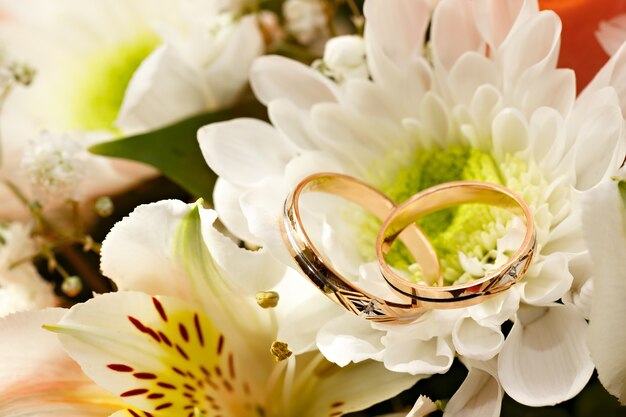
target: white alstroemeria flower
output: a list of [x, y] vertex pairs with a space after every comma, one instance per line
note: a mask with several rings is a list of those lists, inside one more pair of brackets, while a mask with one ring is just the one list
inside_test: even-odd
[[[49, 328], [57, 332], [64, 348], [94, 382], [126, 404], [115, 416], [208, 416], [218, 412], [225, 417], [238, 417], [256, 414], [271, 417], [298, 416], [306, 417], [335, 416], [362, 409], [395, 395], [415, 383], [419, 378], [387, 371], [378, 361], [368, 361], [342, 369], [326, 360], [319, 352], [311, 351], [293, 355], [287, 345], [276, 340], [277, 328], [283, 319], [288, 320], [289, 313], [280, 313], [277, 309], [299, 308], [299, 293], [280, 290], [284, 268], [264, 251], [251, 252], [240, 248], [211, 227], [217, 213], [177, 201], [165, 201], [140, 207], [113, 228], [103, 244], [101, 265], [104, 273], [115, 281], [121, 291], [97, 296], [85, 303], [74, 306], [59, 320], [51, 320]], [[265, 309], [256, 302], [256, 291], [273, 289], [279, 293], [278, 307]]]
[[[252, 60], [264, 52], [263, 39], [254, 15], [238, 17], [240, 2], [221, 0], [175, 0], [115, 0], [89, 5], [79, 0], [63, 0], [52, 2], [36, 0], [27, 4], [14, 0], [3, 0], [0, 4], [3, 21], [0, 30], [0, 41], [7, 46], [12, 57], [32, 66], [38, 72], [30, 88], [13, 89], [2, 110], [3, 161], [0, 175], [22, 185], [24, 177], [15, 167], [14, 161], [20, 161], [27, 143], [38, 137], [44, 129], [53, 133], [81, 131], [81, 145], [84, 149], [96, 143], [157, 128], [200, 113], [216, 110], [232, 104], [247, 86], [247, 76]], [[90, 156], [88, 166], [105, 164], [101, 171], [85, 182], [80, 192], [85, 200], [102, 195], [121, 191], [142, 179], [155, 174], [155, 170], [140, 164]], [[14, 217], [25, 212], [19, 203], [10, 197], [6, 187], [0, 187], [0, 199], [9, 203], [0, 206], [0, 215]]]
[[54, 293], [53, 286], [41, 277], [29, 258], [35, 254], [35, 245], [30, 235], [31, 229], [28, 225], [16, 222], [5, 224], [0, 224], [0, 317], [19, 311], [31, 310], [54, 306], [58, 304], [58, 300]]
[[[216, 207], [226, 226], [242, 238], [266, 247], [286, 264], [293, 265], [280, 236], [278, 222], [285, 196], [306, 174], [323, 171], [341, 172], [366, 180], [400, 202], [427, 186], [460, 179], [491, 181], [505, 185], [521, 195], [532, 210], [537, 230], [537, 253], [524, 280], [509, 291], [479, 305], [457, 310], [431, 311], [412, 324], [400, 326], [373, 325], [343, 312], [319, 295], [319, 303], [335, 309], [337, 318], [322, 325], [316, 343], [329, 360], [342, 364], [369, 358], [383, 361], [389, 369], [421, 375], [446, 372], [457, 353], [467, 360], [488, 361], [497, 356], [497, 377], [506, 393], [522, 404], [537, 406], [552, 404], [574, 397], [586, 384], [594, 370], [584, 338], [587, 327], [585, 306], [579, 303], [589, 277], [589, 267], [581, 232], [579, 197], [605, 177], [609, 165], [623, 159], [623, 120], [619, 101], [625, 98], [622, 66], [616, 67], [609, 81], [596, 81], [577, 100], [573, 71], [556, 68], [561, 23], [552, 11], [539, 12], [535, 0], [502, 2], [487, 0], [441, 0], [430, 21], [430, 9], [423, 0], [367, 0], [365, 40], [370, 80], [350, 79], [340, 86], [313, 69], [281, 57], [260, 57], [251, 71], [252, 86], [258, 98], [268, 106], [271, 124], [244, 119], [206, 126], [198, 135], [207, 162], [220, 176], [215, 192]], [[495, 209], [468, 205], [430, 217], [421, 223], [438, 249], [448, 284], [467, 277], [458, 253], [481, 260], [492, 251], [506, 253], [499, 243], [511, 226], [511, 216]], [[373, 261], [373, 243], [379, 226], [349, 204], [328, 204], [320, 197], [318, 207], [310, 207], [310, 234], [343, 272], [367, 285], [383, 281]], [[388, 259], [401, 268], [413, 262], [400, 252]], [[502, 333], [501, 324], [510, 319], [515, 323], [507, 336]], [[429, 46], [426, 54], [425, 33], [430, 24]]]

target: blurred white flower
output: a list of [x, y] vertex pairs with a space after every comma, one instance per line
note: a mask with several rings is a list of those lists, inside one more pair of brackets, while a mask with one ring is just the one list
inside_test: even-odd
[[283, 3], [283, 13], [286, 20], [286, 28], [296, 39], [300, 43], [304, 45], [308, 45], [325, 38], [329, 37], [328, 22], [328, 14], [322, 0], [288, 0]]
[[607, 21], [603, 21], [599, 23], [598, 29], [595, 34], [598, 41], [606, 53], [610, 56], [617, 52], [626, 39], [626, 14], [621, 14]]
[[[581, 234], [579, 197], [607, 176], [611, 165], [623, 161], [624, 138], [622, 109], [624, 66], [591, 84], [577, 100], [573, 71], [555, 68], [559, 51], [561, 23], [552, 11], [539, 12], [536, 0], [510, 1], [505, 8], [493, 0], [441, 0], [432, 15], [424, 0], [366, 0], [365, 41], [370, 79], [348, 79], [341, 86], [311, 68], [281, 57], [259, 57], [251, 71], [252, 88], [259, 99], [267, 105], [272, 125], [250, 120], [234, 120], [201, 128], [199, 138], [206, 161], [220, 175], [213, 200], [224, 224], [241, 238], [265, 247], [287, 265], [294, 265], [282, 242], [278, 222], [285, 196], [305, 175], [322, 171], [346, 173], [366, 180], [400, 202], [428, 186], [460, 179], [498, 182], [521, 194], [533, 212], [539, 248], [523, 281], [505, 293], [467, 309], [430, 311], [412, 324], [397, 326], [373, 324], [349, 315], [319, 296], [319, 310], [326, 313], [315, 343], [328, 358], [341, 365], [370, 358], [383, 361], [389, 370], [422, 375], [446, 372], [457, 353], [467, 360], [486, 362], [497, 357], [497, 383], [518, 402], [534, 406], [553, 404], [572, 398], [584, 387], [594, 371], [586, 344], [586, 311], [578, 294], [590, 279], [588, 257]], [[425, 219], [422, 224], [440, 253], [445, 281], [449, 284], [468, 278], [458, 255], [482, 260], [493, 251], [506, 255], [504, 236], [513, 225], [511, 215], [495, 208], [467, 205]], [[310, 222], [310, 235], [342, 272], [364, 286], [382, 282], [372, 251], [378, 225], [348, 204], [311, 204], [304, 212]], [[389, 260], [399, 267], [407, 267], [413, 261], [400, 251]], [[505, 338], [500, 325], [513, 320], [512, 328]], [[429, 26], [430, 53], [425, 57], [425, 38]], [[284, 339], [291, 343], [299, 336], [294, 333]]]
[[[53, 134], [81, 132], [80, 146], [86, 158], [87, 171], [99, 169], [85, 181], [80, 193], [84, 200], [124, 190], [141, 180], [156, 174], [155, 170], [142, 164], [89, 155], [86, 148], [95, 143], [151, 130], [200, 113], [216, 110], [232, 104], [246, 87], [248, 70], [253, 59], [263, 53], [265, 45], [254, 14], [238, 17], [244, 2], [220, 0], [116, 0], [92, 4], [77, 0], [61, 0], [53, 2], [34, 0], [27, 5], [18, 0], [1, 0], [0, 5], [3, 20], [0, 29], [0, 42], [6, 46], [11, 57], [31, 65], [38, 73], [30, 88], [13, 89], [1, 112], [3, 160], [0, 175], [22, 186], [20, 169], [16, 162], [20, 160], [28, 143], [46, 130]], [[25, 208], [0, 185], [0, 216], [13, 218], [25, 215]]]
[[85, 162], [81, 154], [81, 147], [76, 141], [67, 135], [55, 135], [45, 132], [40, 137], [29, 144], [22, 158], [21, 166], [37, 194], [42, 198], [48, 199], [52, 198], [61, 200], [70, 199], [78, 200], [78, 191], [80, 183], [84, 178]]
[[23, 223], [13, 222], [6, 224], [0, 224], [0, 317], [16, 312], [21, 311], [38, 309], [57, 305], [58, 300], [53, 291], [53, 286], [41, 277], [29, 258], [35, 255], [35, 245], [30, 235], [32, 229]]

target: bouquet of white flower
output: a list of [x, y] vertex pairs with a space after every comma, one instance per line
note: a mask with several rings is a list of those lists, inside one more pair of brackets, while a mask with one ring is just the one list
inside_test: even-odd
[[484, 0], [81, 0], [0, 0], [0, 356], [0, 416], [260, 417], [418, 416], [622, 416], [626, 410], [626, 237], [626, 45], [626, 1]]

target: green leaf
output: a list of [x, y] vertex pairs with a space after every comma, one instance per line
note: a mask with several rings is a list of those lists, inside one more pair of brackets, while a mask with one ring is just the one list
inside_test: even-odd
[[92, 146], [89, 150], [93, 153], [98, 155], [121, 158], [145, 163], [158, 169], [166, 176], [194, 196], [203, 198], [208, 202], [212, 202], [212, 194], [217, 176], [207, 165], [201, 153], [196, 135], [198, 128], [208, 124], [228, 120], [238, 117], [253, 117], [266, 120], [265, 108], [255, 100], [248, 100], [230, 109], [204, 114], [187, 119], [157, 130]]

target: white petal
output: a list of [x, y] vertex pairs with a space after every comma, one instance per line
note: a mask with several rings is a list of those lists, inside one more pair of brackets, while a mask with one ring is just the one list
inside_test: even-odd
[[104, 274], [115, 282], [119, 290], [137, 290], [152, 294], [171, 295], [190, 300], [192, 292], [184, 268], [175, 260], [174, 249], [176, 232], [182, 220], [190, 210], [190, 206], [174, 199], [137, 207], [132, 213], [114, 226], [105, 239], [102, 246], [101, 269]]
[[507, 394], [520, 403], [531, 406], [539, 406], [552, 405], [570, 399], [580, 392], [589, 380], [594, 368], [585, 341], [587, 325], [583, 317], [574, 307], [563, 305], [542, 308], [532, 307], [520, 311], [500, 353], [498, 363], [498, 374], [502, 385]]
[[98, 387], [84, 374], [80, 368], [65, 352], [54, 334], [42, 329], [42, 325], [56, 323], [66, 312], [62, 309], [48, 309], [39, 311], [15, 314], [0, 320], [0, 350], [3, 360], [0, 370], [0, 415], [8, 417], [15, 417], [27, 415], [46, 415], [63, 417], [105, 416], [122, 407], [124, 403]]
[[165, 45], [158, 48], [144, 60], [134, 74], [127, 88], [116, 124], [121, 129], [127, 134], [132, 134], [162, 127], [177, 121], [197, 114], [207, 109], [208, 105], [202, 91], [203, 87], [199, 74], [186, 64], [181, 56], [173, 47]]
[[[596, 184], [607, 175], [607, 171], [615, 169], [622, 162], [624, 153], [623, 136], [623, 117], [614, 91], [611, 87], [587, 95], [584, 106], [578, 108], [578, 114], [584, 113], [584, 117], [577, 125], [575, 143], [577, 147], [575, 163], [576, 175], [576, 187], [580, 190], [585, 190]], [[584, 105], [578, 103], [577, 107]]]
[[445, 339], [441, 337], [436, 337], [429, 340], [408, 339], [406, 340], [397, 340], [392, 343], [388, 341], [384, 342], [387, 346], [384, 352], [384, 363], [386, 368], [398, 372], [405, 372], [414, 375], [426, 375], [438, 373], [445, 373], [450, 367], [454, 359], [454, 352], [449, 342]]
[[524, 16], [519, 17], [523, 11], [524, 3], [534, 3], [530, 1], [518, 0], [478, 0], [473, 3], [477, 28], [493, 50], [496, 50], [509, 33], [515, 22], [524, 18]]
[[340, 316], [330, 321], [320, 329], [317, 338], [317, 346], [324, 356], [329, 360], [341, 366], [345, 366], [352, 362], [357, 363], [369, 359], [375, 359], [380, 360], [383, 347], [381, 340], [384, 333], [373, 329], [368, 321], [361, 317], [357, 317], [351, 314], [344, 313]]
[[543, 305], [560, 299], [571, 286], [573, 281], [573, 277], [568, 268], [569, 257], [562, 253], [554, 253], [532, 264], [526, 276], [520, 285], [522, 300], [527, 303], [537, 305]]
[[481, 303], [468, 308], [468, 312], [473, 319], [484, 326], [496, 326], [500, 325], [507, 320], [513, 317], [517, 311], [519, 306], [520, 296], [519, 292], [516, 287], [503, 293], [490, 298]]
[[203, 155], [209, 166], [219, 175], [235, 185], [248, 186], [256, 184], [267, 176], [282, 175], [286, 163], [295, 156], [295, 151], [292, 145], [270, 125], [257, 119], [246, 119], [242, 118], [225, 122], [215, 123], [202, 127], [198, 132], [198, 138]]
[[222, 177], [218, 177], [213, 193], [213, 201], [215, 208], [219, 215], [220, 220], [231, 233], [243, 240], [254, 245], [260, 245], [258, 238], [253, 235], [249, 229], [247, 220], [242, 211], [240, 203], [240, 198], [246, 189], [232, 184]]
[[514, 109], [508, 108], [500, 112], [495, 118], [493, 122], [493, 150], [494, 154], [498, 160], [503, 160], [506, 154], [510, 154], [514, 155], [518, 152], [524, 151], [528, 146], [528, 127], [524, 116], [518, 111]]
[[313, 387], [309, 398], [315, 399], [305, 409], [295, 413], [284, 414], [291, 416], [314, 417], [340, 415], [364, 409], [384, 400], [395, 396], [415, 384], [419, 378], [405, 374], [392, 372], [385, 369], [381, 363], [373, 361], [367, 361], [356, 364], [351, 364], [341, 369], [337, 369], [336, 365], [320, 363], [321, 370], [328, 370], [329, 377], [311, 380], [309, 375], [307, 382]]
[[624, 232], [624, 205], [616, 184], [610, 180], [589, 191], [584, 197], [583, 226], [585, 238], [593, 264], [593, 301], [591, 309], [588, 344], [602, 383], [609, 392], [619, 398], [622, 404], [626, 404], [626, 356], [623, 349], [626, 344], [626, 327], [624, 322], [626, 306], [623, 299], [626, 295], [626, 263], [623, 258], [626, 251], [626, 240]]
[[626, 44], [622, 44], [618, 51], [610, 59], [596, 75], [594, 78], [580, 94], [578, 100], [582, 102], [587, 100], [588, 96], [592, 95], [596, 92], [608, 86], [613, 87], [616, 91], [623, 114], [626, 115]]
[[313, 150], [318, 147], [316, 142], [315, 135], [312, 124], [309, 117], [308, 111], [302, 109], [293, 105], [292, 102], [286, 99], [274, 99], [268, 106], [268, 115], [273, 125], [286, 137], [301, 149]]
[[470, 317], [459, 320], [455, 326], [452, 334], [452, 338], [456, 351], [467, 358], [485, 361], [490, 359], [497, 355], [501, 348], [504, 342], [504, 336], [498, 326], [483, 326]]
[[412, 58], [421, 55], [424, 44], [424, 38], [430, 16], [430, 11], [426, 3], [421, 0], [403, 0], [390, 3], [384, 0], [371, 0], [365, 3], [364, 12], [367, 21], [365, 39], [366, 43], [368, 64], [374, 80], [381, 81], [393, 74], [394, 70], [401, 69], [407, 66], [408, 61]]
[[300, 63], [280, 56], [263, 56], [255, 60], [250, 71], [250, 81], [256, 97], [264, 104], [268, 105], [272, 100], [283, 98], [290, 100], [297, 106], [306, 109], [317, 103], [336, 101], [334, 87], [331, 82], [315, 70]]
[[[442, 65], [444, 69], [449, 70], [460, 56], [469, 51], [478, 51], [482, 49], [483, 42], [473, 19], [473, 15], [471, 9], [471, 3], [461, 0], [453, 0], [440, 3], [435, 9], [433, 16], [431, 34], [432, 52], [435, 63]], [[456, 28], [452, 32], [450, 28]]]
[[497, 57], [502, 68], [502, 72], [506, 77], [505, 84], [516, 85], [520, 77], [529, 70], [538, 71], [545, 69], [551, 69], [555, 67], [558, 56], [560, 41], [561, 23], [557, 15], [551, 11], [544, 11], [535, 15], [522, 25], [516, 25], [501, 46], [501, 54]]
[[469, 371], [468, 375], [461, 386], [449, 401], [445, 408], [444, 417], [499, 417], [503, 395], [503, 391], [497, 378], [496, 361], [494, 360], [489, 362], [466, 361]]
[[214, 104], [218, 109], [230, 105], [236, 100], [247, 84], [249, 72], [254, 59], [262, 54], [264, 49], [263, 39], [257, 23], [257, 16], [251, 14], [240, 19], [235, 30], [231, 34], [217, 57], [205, 69], [202, 75]]
[[449, 77], [450, 89], [457, 103], [468, 105], [479, 87], [486, 84], [492, 85], [497, 87], [499, 83], [497, 70], [493, 62], [484, 56], [474, 52], [469, 52], [464, 54], [455, 62], [450, 71]]
[[405, 417], [422, 417], [427, 415], [437, 410], [437, 407], [435, 403], [427, 397], [420, 395], [417, 400], [413, 407]]
[[309, 280], [298, 272], [290, 269], [286, 276], [274, 290], [279, 294], [280, 300], [276, 310], [278, 329], [277, 339], [288, 343], [290, 349], [296, 354], [316, 350], [316, 338], [321, 327], [330, 322], [335, 318], [345, 314], [344, 310], [340, 308], [319, 291]]
[[212, 224], [215, 219], [214, 212], [208, 210], [199, 212], [202, 219], [203, 236], [205, 242], [217, 264], [221, 269], [223, 277], [233, 288], [235, 293], [254, 296], [258, 291], [266, 291], [272, 288], [282, 279], [285, 272], [285, 266], [276, 261], [264, 248], [254, 251], [247, 250], [239, 247], [229, 238], [217, 231]]

